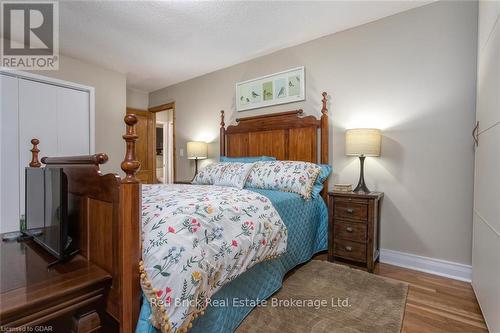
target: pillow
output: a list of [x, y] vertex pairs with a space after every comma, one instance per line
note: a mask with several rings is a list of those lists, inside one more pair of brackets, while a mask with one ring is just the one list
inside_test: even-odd
[[275, 157], [265, 156], [244, 157], [232, 157], [220, 156], [220, 162], [234, 162], [249, 163], [253, 163], [259, 161], [273, 161], [277, 159]]
[[222, 173], [219, 178], [215, 180], [214, 185], [227, 186], [235, 187], [241, 189], [244, 187], [246, 180], [254, 164], [252, 163], [240, 163], [226, 162], [225, 164], [227, 165]]
[[313, 186], [321, 170], [319, 166], [313, 163], [297, 161], [260, 161], [255, 163], [247, 179], [246, 187], [277, 190], [297, 193], [306, 199], [310, 199]]
[[216, 163], [208, 165], [199, 172], [198, 173], [192, 183], [192, 184], [205, 185], [213, 185], [214, 183], [222, 174], [227, 165], [223, 163]]
[[313, 186], [313, 187], [311, 194], [312, 199], [313, 198], [317, 198], [320, 194], [323, 188], [323, 183], [326, 181], [332, 170], [331, 166], [327, 164], [318, 164], [318, 165], [321, 169], [321, 170]]

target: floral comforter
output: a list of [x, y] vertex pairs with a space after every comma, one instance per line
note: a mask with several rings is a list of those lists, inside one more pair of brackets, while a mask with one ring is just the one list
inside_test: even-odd
[[152, 313], [151, 323], [162, 331], [184, 332], [191, 327], [191, 323], [210, 303], [210, 297], [224, 285], [235, 278], [258, 262], [278, 256], [286, 250], [287, 242], [287, 229], [277, 212], [268, 198], [255, 192], [228, 187], [196, 185], [142, 185], [142, 252], [143, 260], [140, 264], [142, 288], [151, 305]]

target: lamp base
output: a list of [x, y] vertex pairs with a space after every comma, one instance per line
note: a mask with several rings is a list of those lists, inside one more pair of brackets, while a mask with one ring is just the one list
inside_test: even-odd
[[364, 178], [364, 163], [365, 157], [366, 156], [363, 155], [359, 156], [360, 162], [360, 177], [357, 185], [353, 192], [360, 193], [358, 192], [369, 193], [371, 192], [367, 187]]
[[198, 158], [195, 158], [195, 172], [193, 177], [191, 181], [191, 182], [195, 180], [193, 179], [195, 179], [198, 172]]

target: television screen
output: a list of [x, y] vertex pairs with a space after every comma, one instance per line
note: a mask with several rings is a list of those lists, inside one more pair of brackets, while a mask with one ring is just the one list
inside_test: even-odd
[[25, 196], [26, 204], [25, 209], [26, 227], [28, 232], [32, 233], [41, 231], [44, 227], [45, 211], [45, 205], [44, 169], [40, 168], [26, 168], [26, 187]]
[[64, 173], [62, 168], [49, 167], [37, 169], [35, 168], [26, 168], [26, 218], [27, 234], [33, 236], [34, 241], [39, 244], [56, 257], [60, 259], [64, 256], [66, 247], [68, 245], [67, 222], [67, 203], [68, 199], [66, 182]]

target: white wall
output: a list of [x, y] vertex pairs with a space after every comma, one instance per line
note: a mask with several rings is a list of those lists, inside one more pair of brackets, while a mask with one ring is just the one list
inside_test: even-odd
[[149, 94], [146, 92], [141, 91], [136, 89], [128, 88], [127, 87], [126, 94], [126, 105], [127, 107], [132, 108], [143, 110], [147, 110], [148, 108], [148, 104]]
[[[320, 116], [321, 92], [326, 91], [330, 94], [331, 146], [330, 160], [334, 169], [334, 182], [351, 183], [356, 184], [359, 173], [358, 159], [344, 156], [344, 132], [346, 128], [369, 126], [383, 129], [382, 158], [367, 158], [365, 175], [369, 188], [386, 192], [382, 208], [381, 243], [384, 248], [467, 264], [471, 263], [472, 201], [473, 185], [473, 147], [470, 134], [474, 124], [476, 71], [477, 2], [438, 2], [293, 47], [156, 91], [150, 94], [149, 105], [153, 106], [172, 101], [176, 101], [176, 138], [177, 150], [186, 148], [186, 142], [192, 140], [210, 141], [209, 154], [215, 160], [219, 154], [219, 110], [224, 109], [227, 115], [226, 125], [236, 117], [303, 108], [306, 113]], [[235, 114], [234, 84], [238, 82], [302, 65], [306, 67], [306, 101]], [[189, 179], [193, 173], [193, 167], [184, 156], [177, 154], [177, 179]]]
[[[125, 144], [121, 136], [125, 133], [125, 126], [123, 120], [126, 109], [126, 78], [125, 74], [120, 73], [64, 56], [60, 56], [59, 70], [55, 71], [37, 71], [34, 73], [95, 87], [95, 149], [96, 153], [102, 152], [108, 154], [109, 158], [108, 162], [102, 166], [103, 172], [121, 172], [120, 165], [125, 153]], [[43, 150], [41, 153], [43, 157]]]

